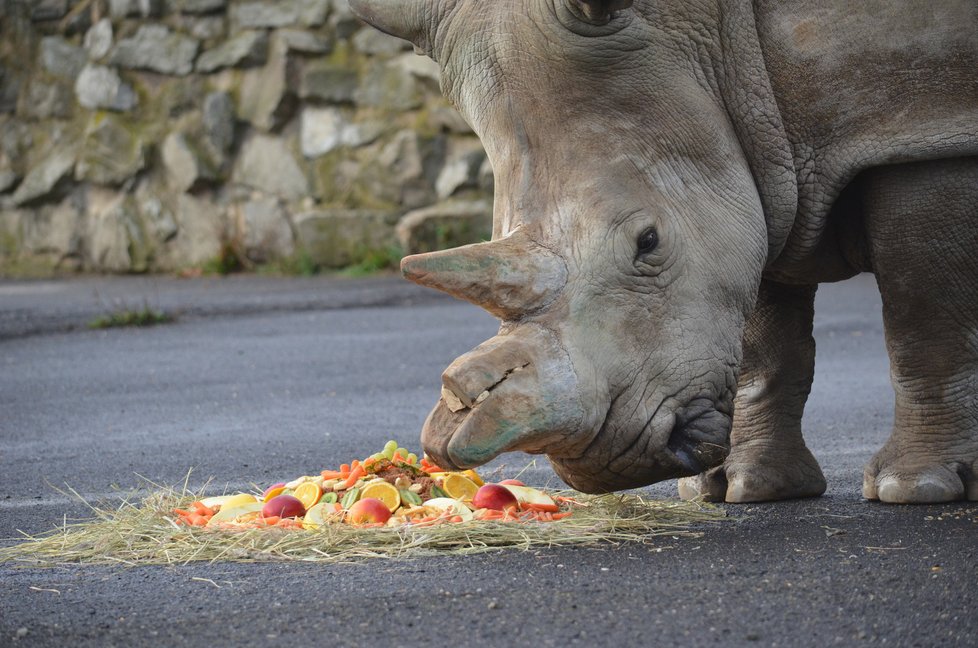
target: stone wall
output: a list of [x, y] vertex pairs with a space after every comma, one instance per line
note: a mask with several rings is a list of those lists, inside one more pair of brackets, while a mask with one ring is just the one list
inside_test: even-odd
[[439, 94], [437, 64], [414, 53], [408, 44], [364, 26], [350, 13], [346, 0], [0, 0], [0, 275], [46, 274], [55, 271], [146, 272], [201, 267], [231, 255], [246, 265], [302, 261], [302, 267], [335, 267], [488, 238], [491, 224], [491, 171], [476, 136]]

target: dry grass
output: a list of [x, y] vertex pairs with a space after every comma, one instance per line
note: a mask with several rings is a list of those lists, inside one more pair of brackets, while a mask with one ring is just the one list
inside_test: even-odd
[[0, 548], [0, 562], [30, 566], [53, 566], [66, 563], [143, 565], [156, 564], [182, 564], [198, 561], [218, 562], [303, 561], [326, 563], [348, 563], [374, 558], [390, 559], [450, 555], [456, 556], [508, 549], [527, 550], [531, 548], [639, 543], [648, 543], [660, 535], [696, 537], [702, 534], [691, 526], [724, 519], [722, 510], [700, 502], [656, 501], [635, 494], [591, 496], [569, 491], [555, 493], [575, 498], [585, 505], [575, 508], [573, 515], [558, 522], [538, 523], [471, 522], [423, 527], [383, 528], [362, 528], [336, 523], [313, 531], [269, 528], [260, 529], [222, 530], [176, 526], [171, 510], [199, 499], [202, 493], [191, 493], [185, 488], [160, 488], [140, 501], [130, 499], [113, 508], [92, 507], [93, 519], [64, 524], [53, 531], [37, 536], [27, 536], [21, 544]]

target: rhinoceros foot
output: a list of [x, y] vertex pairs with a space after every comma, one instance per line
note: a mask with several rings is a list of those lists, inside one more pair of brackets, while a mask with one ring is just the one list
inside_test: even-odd
[[978, 502], [978, 443], [971, 443], [938, 451], [925, 451], [919, 446], [907, 447], [891, 439], [868, 464], [864, 472], [863, 491], [864, 498], [890, 503], [938, 503], [966, 499]]
[[826, 488], [826, 481], [816, 460], [805, 446], [787, 448], [769, 444], [747, 444], [735, 444], [724, 464], [698, 475], [679, 480], [679, 495], [684, 499], [702, 497], [708, 501], [739, 503], [769, 501], [813, 497], [823, 494]]

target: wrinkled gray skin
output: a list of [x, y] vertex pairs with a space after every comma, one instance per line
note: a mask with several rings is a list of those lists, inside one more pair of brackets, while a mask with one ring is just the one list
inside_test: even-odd
[[621, 489], [681, 476], [680, 494], [732, 501], [756, 501], [820, 495], [825, 479], [801, 437], [801, 419], [814, 368], [813, 305], [816, 284], [874, 271], [881, 291], [897, 406], [893, 435], [865, 469], [864, 496], [894, 503], [978, 499], [978, 101], [978, 4], [971, 0], [933, 2], [813, 0], [350, 0], [355, 12], [381, 29], [409, 40], [441, 64], [443, 89], [484, 142], [496, 177], [494, 241], [403, 260], [407, 277], [479, 304], [501, 319], [500, 334], [454, 362], [443, 375], [442, 397], [424, 425], [423, 446], [438, 464], [458, 468], [478, 465], [507, 450], [546, 453], [565, 482], [588, 492]]

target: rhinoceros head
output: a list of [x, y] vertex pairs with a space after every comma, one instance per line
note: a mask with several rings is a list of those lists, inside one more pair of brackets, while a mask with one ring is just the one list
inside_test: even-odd
[[501, 319], [499, 334], [454, 361], [443, 374], [442, 396], [425, 423], [422, 438], [424, 450], [445, 468], [473, 467], [512, 450], [547, 454], [564, 481], [589, 492], [614, 490], [697, 473], [721, 462], [727, 452], [744, 320], [753, 303], [767, 251], [766, 233], [756, 189], [725, 113], [670, 45], [668, 33], [657, 29], [626, 0], [350, 0], [354, 11], [380, 29], [411, 41], [442, 64], [442, 88], [481, 137], [496, 176], [493, 241], [403, 259], [402, 270], [409, 279], [479, 305]]

